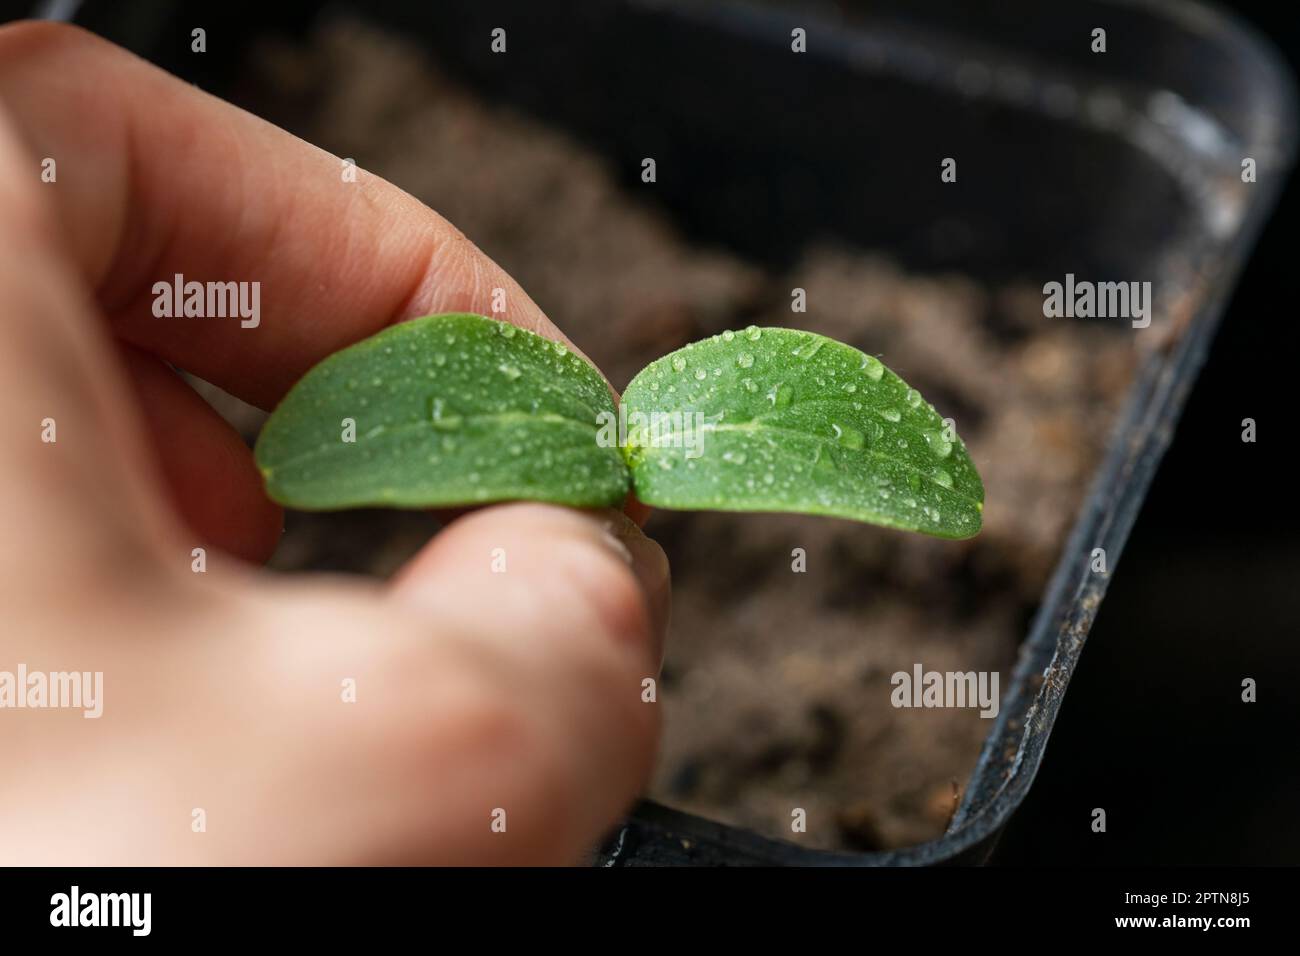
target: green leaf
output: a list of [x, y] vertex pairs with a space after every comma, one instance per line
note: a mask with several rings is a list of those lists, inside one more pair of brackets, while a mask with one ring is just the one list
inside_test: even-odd
[[919, 394], [872, 357], [819, 335], [786, 329], [751, 329], [698, 342], [652, 363], [634, 379], [623, 398], [621, 436], [614, 431], [615, 407], [605, 383], [589, 364], [560, 345], [483, 316], [452, 313], [405, 322], [333, 355], [314, 368], [293, 388], [263, 428], [255, 453], [273, 499], [296, 508], [322, 510], [374, 505], [417, 508], [525, 498], [579, 506], [618, 505], [632, 482], [641, 500], [656, 507], [737, 511], [790, 511], [843, 517], [950, 538], [970, 537], [981, 527], [984, 488], [962, 442]]
[[692, 510], [799, 512], [843, 517], [948, 538], [968, 538], [980, 530], [984, 495], [982, 483], [962, 442], [923, 398], [874, 357], [820, 335], [787, 329], [750, 327], [689, 345], [648, 365], [629, 385], [622, 399], [628, 434], [626, 454], [639, 500], [657, 507]]
[[[628, 489], [628, 474], [618, 448], [598, 445], [599, 414], [614, 415], [613, 397], [595, 369], [560, 344], [477, 314], [446, 314], [401, 323], [325, 359], [295, 385], [266, 423], [254, 451], [272, 499], [306, 511], [368, 506], [420, 507], [524, 499], [581, 506], [620, 505]], [[347, 420], [355, 422], [355, 441], [347, 442]]]

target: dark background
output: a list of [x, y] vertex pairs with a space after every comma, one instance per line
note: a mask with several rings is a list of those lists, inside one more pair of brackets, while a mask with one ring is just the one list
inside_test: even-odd
[[[999, 842], [994, 862], [1038, 864], [1300, 863], [1300, 829], [1294, 821], [1300, 786], [1300, 707], [1294, 697], [1300, 678], [1300, 511], [1293, 502], [1294, 440], [1300, 404], [1285, 393], [1300, 366], [1294, 346], [1296, 251], [1300, 246], [1300, 186], [1293, 179], [1243, 276], [1109, 589], [1063, 707], [1035, 785]], [[1228, 4], [1268, 35], [1300, 73], [1300, 29], [1293, 5], [1270, 0], [1243, 0]], [[1258, 703], [1241, 703], [1241, 680], [1249, 676], [1258, 682]], [[1093, 833], [1089, 824], [1095, 806], [1107, 810], [1107, 833]], [[0, 21], [30, 8], [30, 2], [0, 2]], [[1257, 443], [1241, 442], [1241, 419], [1257, 420]], [[286, 18], [288, 4], [267, 6], [267, 17]]]
[[[1036, 783], [1004, 835], [994, 860], [1009, 863], [1243, 863], [1295, 864], [1300, 861], [1300, 827], [1295, 823], [1300, 784], [1300, 522], [1287, 479], [1297, 469], [1293, 427], [1297, 404], [1286, 388], [1296, 379], [1296, 257], [1300, 244], [1300, 186], [1294, 176], [1241, 280], [1102, 606], [1056, 725]], [[1262, 29], [1300, 72], [1300, 22], [1294, 6], [1261, 0], [1225, 4]], [[1249, 676], [1258, 682], [1258, 703], [1240, 703], [1241, 680]], [[1107, 810], [1107, 833], [1095, 834], [1088, 824], [1094, 806]], [[1257, 443], [1241, 442], [1241, 419], [1257, 420]]]

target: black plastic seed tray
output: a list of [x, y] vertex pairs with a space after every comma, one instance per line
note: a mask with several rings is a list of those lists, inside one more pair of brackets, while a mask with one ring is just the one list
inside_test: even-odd
[[[831, 854], [768, 839], [645, 802], [596, 854], [598, 864], [926, 864], [982, 861], [1034, 779], [1066, 688], [1109, 581], [1089, 568], [1091, 549], [1104, 548], [1114, 567], [1202, 362], [1230, 290], [1293, 161], [1296, 127], [1292, 83], [1268, 44], [1232, 18], [1200, 4], [1143, 0], [862, 2], [804, 7], [677, 0], [572, 0], [563, 4], [453, 0], [432, 4], [371, 0], [355, 10], [418, 41], [487, 94], [519, 106], [598, 145], [633, 176], [646, 155], [658, 157], [658, 195], [687, 230], [765, 263], [788, 264], [809, 240], [830, 236], [861, 247], [887, 250], [911, 269], [961, 270], [984, 280], [1061, 281], [1066, 274], [1153, 282], [1155, 318], [1149, 329], [1133, 330], [1144, 358], [1104, 458], [1023, 645], [999, 713], [947, 833], [932, 842], [877, 854]], [[75, 19], [219, 94], [235, 74], [244, 42], [260, 31], [305, 29], [319, 3], [268, 4], [83, 3]], [[209, 29], [207, 57], [181, 55], [193, 24]], [[487, 38], [496, 26], [510, 31], [509, 59], [492, 55]], [[960, 155], [959, 182], [941, 183], [939, 162]], [[791, 30], [807, 30], [807, 54], [791, 53]], [[1092, 29], [1107, 32], [1107, 53], [1090, 51]], [[1256, 182], [1242, 182], [1242, 161], [1255, 160]]]

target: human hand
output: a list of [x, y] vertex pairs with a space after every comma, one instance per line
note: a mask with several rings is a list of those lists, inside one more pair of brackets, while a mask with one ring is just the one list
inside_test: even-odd
[[[81, 31], [42, 23], [0, 28], [0, 497], [3, 672], [103, 672], [102, 717], [88, 721], [78, 709], [0, 708], [0, 762], [14, 771], [0, 779], [0, 862], [51, 864], [238, 863], [574, 863], [630, 803], [650, 772], [658, 707], [642, 702], [642, 680], [657, 673], [669, 591], [665, 556], [626, 516], [530, 504], [492, 506], [456, 520], [387, 585], [341, 578], [271, 578], [243, 563], [268, 557], [283, 527], [241, 438], [168, 367], [181, 367], [264, 409], [272, 406], [304, 371], [327, 355], [398, 320], [441, 311], [491, 312], [494, 290], [504, 290], [508, 322], [568, 342], [512, 281], [447, 222], [396, 188], [363, 172], [346, 182], [341, 161]], [[236, 318], [156, 318], [151, 287], [177, 274], [196, 280], [261, 282], [261, 321], [245, 329]], [[207, 572], [191, 572], [194, 547], [208, 549]], [[495, 548], [506, 552], [508, 573], [492, 573]], [[56, 162], [57, 179], [43, 183], [44, 159]]]

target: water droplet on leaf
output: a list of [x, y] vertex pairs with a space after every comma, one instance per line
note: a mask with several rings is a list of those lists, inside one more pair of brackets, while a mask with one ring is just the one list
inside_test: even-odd
[[809, 339], [793, 350], [792, 354], [801, 359], [806, 360], [811, 359], [822, 347], [826, 340], [819, 337], [815, 337]]
[[782, 383], [776, 383], [768, 390], [767, 397], [775, 409], [781, 409], [789, 406], [792, 399], [792, 389], [787, 387]]
[[932, 452], [937, 456], [944, 459], [950, 455], [953, 447], [952, 443], [945, 438], [942, 433], [936, 432], [926, 432], [925, 437]]
[[448, 414], [444, 401], [440, 398], [434, 397], [432, 401], [431, 419], [433, 427], [442, 430], [454, 430], [460, 427], [461, 417], [454, 414]]
[[862, 432], [850, 426], [843, 426], [836, 424], [832, 426], [835, 431], [836, 437], [841, 445], [852, 450], [858, 450], [863, 448], [865, 444], [865, 437]]

